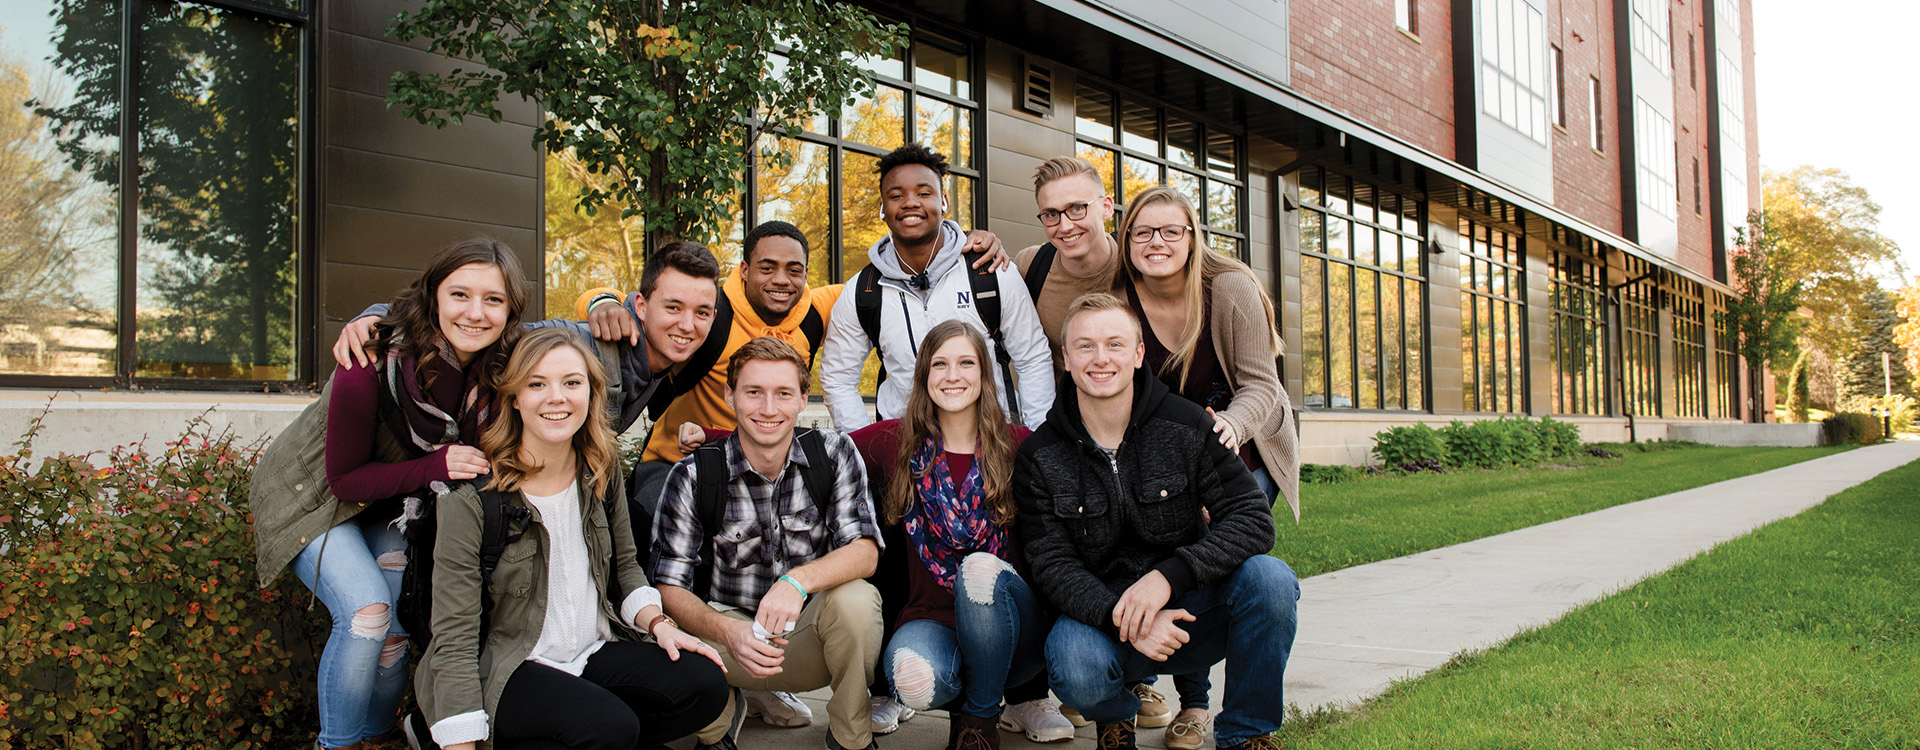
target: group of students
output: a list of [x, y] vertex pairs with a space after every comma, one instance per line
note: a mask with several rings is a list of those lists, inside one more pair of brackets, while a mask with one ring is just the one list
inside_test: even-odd
[[[638, 291], [595, 299], [584, 319], [521, 323], [527, 284], [510, 250], [486, 238], [445, 247], [406, 291], [347, 326], [324, 397], [276, 440], [262, 460], [253, 499], [263, 584], [289, 566], [327, 608], [335, 625], [320, 659], [320, 748], [381, 748], [430, 739], [442, 747], [651, 748], [693, 734], [700, 749], [733, 750], [742, 719], [756, 714], [776, 725], [807, 724], [811, 714], [786, 692], [830, 687], [828, 749], [861, 750], [919, 710], [950, 710], [949, 749], [998, 749], [1001, 729], [1054, 742], [1093, 722], [1102, 750], [1134, 747], [1136, 726], [1166, 726], [1169, 748], [1195, 750], [1211, 726], [1219, 748], [1269, 749], [1284, 712], [1280, 678], [1293, 640], [1298, 581], [1272, 550], [1277, 497], [1298, 514], [1292, 411], [1274, 368], [1279, 345], [1271, 300], [1246, 265], [1207, 250], [1192, 204], [1167, 187], [1142, 192], [1110, 235], [1114, 206], [1093, 166], [1070, 156], [1046, 161], [1035, 174], [1037, 214], [1050, 240], [1008, 261], [996, 238], [946, 221], [945, 158], [916, 143], [881, 159], [882, 214], [890, 233], [869, 250], [871, 268], [844, 287], [808, 288], [806, 235], [777, 221], [750, 231], [738, 270], [722, 280], [713, 254], [697, 243], [671, 242], [649, 257]], [[640, 464], [621, 467], [615, 437], [648, 410], [656, 427]], [[816, 352], [834, 430], [799, 427]], [[862, 363], [877, 349], [883, 370], [874, 422], [857, 390]], [[413, 682], [422, 723], [395, 721], [408, 681], [409, 639], [424, 649]], [[1210, 719], [1207, 673], [1226, 661], [1225, 710]], [[401, 606], [403, 577], [431, 592], [424, 615]], [[1149, 685], [1157, 674], [1175, 674], [1178, 714]]]

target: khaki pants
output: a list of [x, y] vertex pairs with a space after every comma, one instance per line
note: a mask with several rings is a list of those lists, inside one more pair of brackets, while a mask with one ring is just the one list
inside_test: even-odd
[[[864, 580], [854, 580], [812, 596], [803, 608], [794, 630], [789, 634], [781, 673], [763, 679], [753, 678], [739, 665], [724, 643], [708, 641], [726, 663], [728, 684], [743, 689], [779, 691], [807, 691], [830, 686], [833, 692], [827, 707], [830, 731], [841, 747], [857, 750], [871, 744], [871, 708], [869, 690], [882, 643], [881, 597], [878, 590]], [[695, 734], [701, 743], [713, 744], [724, 736], [736, 712], [744, 709], [730, 695], [728, 707], [714, 723]], [[751, 620], [744, 611], [730, 610], [722, 614], [741, 620]]]

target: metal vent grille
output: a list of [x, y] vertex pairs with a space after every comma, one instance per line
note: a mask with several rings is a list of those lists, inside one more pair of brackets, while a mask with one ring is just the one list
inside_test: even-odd
[[1023, 74], [1021, 84], [1021, 93], [1017, 105], [1020, 110], [1044, 117], [1052, 113], [1054, 73], [1051, 66], [1026, 59], [1023, 66]]

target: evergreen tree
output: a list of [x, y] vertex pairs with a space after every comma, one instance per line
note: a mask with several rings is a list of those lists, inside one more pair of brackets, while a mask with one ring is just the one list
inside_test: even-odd
[[1791, 373], [1787, 389], [1788, 393], [1786, 404], [1789, 421], [1796, 423], [1808, 423], [1808, 412], [1810, 397], [1810, 370], [1807, 352], [1802, 352], [1797, 359]]
[[1913, 398], [1912, 375], [1907, 368], [1905, 349], [1895, 340], [1895, 330], [1902, 322], [1896, 310], [1894, 298], [1884, 291], [1876, 289], [1863, 295], [1853, 328], [1855, 345], [1843, 361], [1839, 374], [1839, 389], [1842, 400], [1855, 396], [1878, 399], [1885, 391], [1887, 380], [1883, 365], [1883, 353], [1891, 355], [1887, 365], [1891, 372], [1891, 393]]

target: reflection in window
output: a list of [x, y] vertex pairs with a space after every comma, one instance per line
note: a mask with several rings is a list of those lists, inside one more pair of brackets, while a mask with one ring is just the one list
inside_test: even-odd
[[840, 128], [843, 138], [889, 151], [906, 144], [905, 131], [906, 94], [903, 89], [880, 83], [871, 94], [857, 96], [841, 113]]
[[1714, 336], [1713, 356], [1714, 366], [1713, 394], [1712, 401], [1714, 409], [1711, 417], [1723, 419], [1740, 419], [1741, 407], [1739, 403], [1741, 364], [1739, 354], [1735, 348], [1736, 342], [1729, 325], [1729, 318], [1717, 311], [1725, 311], [1730, 300], [1724, 293], [1712, 292], [1716, 313], [1713, 314]]
[[[0, 14], [9, 32], [40, 28], [41, 34], [8, 35], [8, 42], [25, 45], [33, 59], [4, 61], [21, 72], [44, 70], [52, 77], [16, 79], [44, 101], [0, 118], [24, 131], [1, 146], [32, 174], [11, 175], [4, 196], [51, 201], [11, 217], [0, 238], [0, 368], [5, 373], [280, 381], [295, 379], [296, 244], [303, 30], [297, 25], [186, 3], [132, 3], [134, 19], [109, 4], [72, 3], [30, 14]], [[120, 183], [122, 55], [117, 43], [130, 23], [139, 23], [141, 75], [132, 88], [140, 103], [131, 116], [139, 139], [139, 183]], [[115, 221], [123, 191], [131, 189], [137, 215], [137, 235], [121, 236]], [[127, 252], [138, 261], [131, 279], [115, 274]], [[129, 291], [136, 304], [129, 310], [116, 310], [116, 301]], [[63, 268], [36, 269], [38, 262], [56, 259]], [[28, 97], [8, 97], [14, 107]]]
[[1674, 218], [1677, 212], [1677, 201], [1673, 127], [1671, 121], [1651, 105], [1646, 99], [1636, 97], [1635, 141], [1636, 147], [1634, 158], [1638, 164], [1638, 197], [1640, 205], [1663, 217]]
[[1524, 236], [1463, 219], [1460, 225], [1462, 244], [1460, 259], [1461, 273], [1462, 353], [1464, 408], [1469, 411], [1506, 412], [1526, 412], [1527, 387], [1524, 266], [1525, 256]]
[[[0, 114], [0, 162], [8, 166], [7, 179], [0, 187], [0, 261], [0, 375], [85, 376], [115, 376], [118, 341], [115, 314], [119, 283], [117, 209], [120, 198], [117, 167], [119, 142], [113, 131], [121, 112], [116, 62], [120, 54], [118, 20], [61, 18], [57, 24], [42, 8], [17, 3], [1, 10], [0, 105], [10, 109]], [[46, 64], [57, 57], [56, 42], [100, 52], [101, 69]], [[67, 140], [78, 152], [63, 155], [60, 121], [100, 123], [78, 139]], [[93, 84], [83, 94], [81, 83]]]
[[974, 167], [972, 110], [927, 97], [920, 97], [916, 103], [917, 131], [921, 142], [946, 155], [950, 164], [957, 167]]
[[777, 220], [792, 223], [809, 238], [808, 279], [810, 285], [831, 284], [831, 247], [817, 239], [831, 236], [830, 176], [831, 170], [829, 149], [823, 145], [767, 136], [761, 136], [764, 151], [785, 154], [785, 159], [760, 159], [755, 172], [756, 223]]
[[1659, 290], [1657, 281], [1650, 277], [1652, 263], [1629, 256], [1624, 258], [1626, 276], [1639, 280], [1619, 291], [1623, 371], [1622, 376], [1626, 412], [1638, 416], [1661, 416], [1661, 365], [1659, 333]]
[[1670, 292], [1672, 303], [1672, 347], [1674, 374], [1674, 417], [1706, 417], [1708, 395], [1706, 387], [1707, 352], [1705, 334], [1706, 329], [1704, 287], [1699, 283], [1681, 279]]
[[[1420, 202], [1381, 190], [1319, 167], [1307, 167], [1299, 172], [1302, 321], [1306, 407], [1424, 410], [1424, 271], [1419, 247], [1423, 240]], [[1402, 255], [1402, 245], [1414, 249]]]
[[[1604, 289], [1605, 266], [1581, 255], [1556, 249], [1552, 257], [1553, 278], [1550, 287], [1551, 310], [1550, 343], [1554, 368], [1552, 412], [1558, 414], [1587, 415], [1605, 415], [1606, 361]], [[1556, 227], [1557, 236], [1592, 247], [1592, 242]]]
[[1199, 214], [1208, 247], [1244, 261], [1249, 247], [1241, 213], [1245, 194], [1240, 139], [1231, 133], [1199, 123], [1146, 102], [1123, 98], [1108, 90], [1083, 82], [1076, 84], [1075, 127], [1078, 155], [1096, 165], [1121, 217], [1130, 198], [1155, 185], [1170, 185], [1190, 200]]

